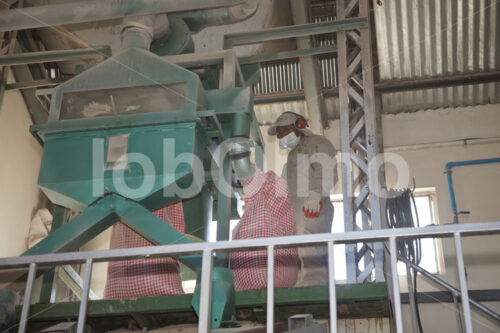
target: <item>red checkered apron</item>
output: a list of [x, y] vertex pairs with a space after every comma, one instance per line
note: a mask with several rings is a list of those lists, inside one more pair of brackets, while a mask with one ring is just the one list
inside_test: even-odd
[[[256, 173], [250, 182], [243, 182], [245, 194], [245, 211], [240, 221], [233, 231], [233, 239], [249, 239], [295, 235], [295, 227], [293, 209], [288, 199], [288, 190], [286, 182], [271, 171], [265, 173], [256, 168]], [[232, 252], [229, 257], [230, 267], [234, 274], [236, 290], [262, 289], [267, 287], [267, 250], [259, 250], [259, 251]], [[292, 287], [296, 281], [298, 270], [298, 262], [297, 249], [277, 249], [275, 253], [275, 264], [274, 271], [276, 288]]]
[[[110, 262], [108, 266], [108, 272], [104, 295], [104, 299], [127, 298], [145, 296], [183, 294], [180, 266], [178, 260], [171, 258], [154, 258], [152, 259], [145, 259], [114, 262]], [[152, 246], [153, 244], [128, 227], [121, 223], [117, 223], [113, 226], [110, 247], [112, 249]], [[185, 233], [185, 224], [181, 201], [153, 211], [153, 214], [160, 218], [180, 232]]]

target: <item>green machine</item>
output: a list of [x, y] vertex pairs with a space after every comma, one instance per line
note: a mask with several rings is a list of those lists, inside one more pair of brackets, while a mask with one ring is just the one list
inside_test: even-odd
[[[74, 251], [119, 220], [155, 244], [169, 244], [202, 241], [213, 214], [219, 218], [219, 238], [227, 237], [231, 203], [231, 195], [220, 191], [224, 187], [231, 192], [231, 170], [228, 156], [214, 155], [214, 149], [225, 140], [234, 136], [254, 137], [259, 144], [260, 133], [253, 114], [253, 95], [250, 87], [239, 86], [222, 89], [206, 89], [197, 74], [167, 61], [138, 43], [134, 46], [133, 40], [121, 53], [94, 66], [55, 88], [52, 96], [48, 123], [32, 127], [31, 132], [43, 145], [43, 154], [39, 177], [39, 186], [54, 204], [82, 212], [25, 253], [29, 255]], [[222, 322], [231, 320], [234, 313], [234, 290], [232, 273], [225, 267], [224, 258], [214, 258], [212, 310], [212, 328], [218, 327]], [[186, 225], [186, 235], [181, 234], [150, 212], [182, 199]], [[201, 269], [201, 256], [186, 256], [179, 259], [186, 265], [195, 270]], [[193, 307], [198, 311], [199, 295], [194, 294]]]

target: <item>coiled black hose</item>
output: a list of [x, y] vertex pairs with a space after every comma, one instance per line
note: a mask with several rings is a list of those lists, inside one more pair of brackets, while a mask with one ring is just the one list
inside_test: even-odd
[[[413, 228], [419, 225], [419, 218], [414, 196], [410, 189], [404, 189], [406, 190], [392, 191], [394, 195], [386, 200], [386, 209], [387, 221], [389, 228]], [[397, 241], [397, 254], [407, 259], [416, 265], [419, 265], [421, 258], [421, 239], [409, 240], [401, 240]], [[413, 286], [408, 286], [408, 288], [413, 288], [413, 292], [415, 296], [415, 305], [418, 325], [420, 333], [423, 333], [417, 298], [417, 271], [412, 268], [413, 282]], [[413, 216], [414, 211], [416, 219], [416, 225]]]

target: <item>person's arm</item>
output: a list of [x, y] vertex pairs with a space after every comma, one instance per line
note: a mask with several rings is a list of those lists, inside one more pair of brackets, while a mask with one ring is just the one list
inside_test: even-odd
[[329, 196], [331, 190], [335, 183], [336, 169], [335, 150], [332, 144], [326, 139], [321, 139], [316, 137], [306, 144], [306, 148], [309, 161], [309, 194], [304, 200], [303, 210], [306, 217], [312, 218], [319, 216], [322, 205], [321, 198], [325, 196]]

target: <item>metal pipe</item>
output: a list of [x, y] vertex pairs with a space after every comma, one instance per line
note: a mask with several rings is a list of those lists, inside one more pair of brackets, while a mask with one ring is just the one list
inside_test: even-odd
[[495, 163], [500, 163], [500, 158], [493, 158], [489, 159], [486, 159], [474, 160], [455, 162], [450, 162], [446, 164], [445, 169], [446, 170], [451, 170], [451, 168], [459, 166], [473, 165], [477, 165]]
[[270, 245], [267, 249], [267, 256], [268, 254], [267, 263], [267, 320], [266, 333], [273, 333], [274, 325], [274, 263], [275, 259], [274, 254], [274, 246]]
[[134, 47], [149, 50], [154, 34], [154, 29], [155, 15], [149, 15], [145, 16], [131, 17], [126, 17], [123, 21], [123, 27], [121, 32], [122, 38], [122, 48], [125, 49]]
[[473, 333], [472, 327], [470, 307], [468, 293], [464, 262], [461, 241], [459, 232], [454, 233], [454, 239], [456, 251], [457, 263], [458, 272], [460, 284], [461, 296], [463, 312], [464, 315], [465, 329], [467, 333]]
[[0, 11], [0, 32], [44, 27], [97, 21], [114, 19], [129, 16], [137, 16], [164, 13], [175, 13], [232, 6], [245, 3], [245, 1], [231, 0], [204, 0], [188, 1], [168, 0], [95, 0], [91, 1], [72, 2], [50, 5], [38, 6], [21, 9], [13, 9]]
[[404, 151], [425, 149], [442, 148], [446, 148], [456, 146], [466, 146], [482, 144], [500, 143], [500, 137], [493, 137], [491, 138], [465, 139], [459, 140], [440, 142], [424, 144], [416, 144], [396, 146], [384, 147], [384, 151], [389, 152]]
[[357, 18], [350, 18], [342, 20], [338, 20], [327, 22], [311, 23], [301, 24], [271, 28], [257, 31], [250, 31], [227, 34], [224, 37], [224, 49], [229, 49], [235, 46], [258, 43], [273, 40], [297, 37], [303, 37], [326, 33], [331, 33], [356, 29], [368, 28], [368, 20], [364, 17], [359, 17]]
[[467, 161], [449, 162], [445, 165], [445, 169], [444, 173], [446, 174], [447, 178], [451, 204], [451, 208], [454, 215], [454, 223], [458, 223], [458, 215], [461, 213], [469, 213], [467, 212], [458, 212], [455, 195], [453, 186], [452, 173], [452, 169], [453, 167], [474, 165], [478, 165], [496, 163], [500, 163], [500, 158], [491, 158], [489, 159], [471, 160]]
[[179, 17], [185, 21], [191, 31], [196, 32], [209, 25], [219, 25], [236, 23], [245, 19], [253, 15], [256, 11], [258, 7], [258, 0], [246, 0], [244, 1], [240, 1], [237, 5], [225, 8], [215, 8], [202, 10], [192, 11], [185, 13], [181, 13], [171, 16], [174, 17]]
[[201, 283], [200, 302], [199, 319], [198, 326], [198, 332], [203, 333], [209, 332], [211, 326], [210, 319], [211, 304], [212, 282], [212, 275], [213, 265], [212, 254], [212, 250], [207, 248], [208, 249], [203, 250], [202, 261]]
[[29, 269], [23, 304], [20, 320], [18, 332], [22, 333], [26, 332], [28, 322], [29, 310], [31, 302], [31, 298], [36, 270], [36, 264], [31, 262]]
[[77, 333], [84, 333], [85, 329], [85, 325], [87, 312], [88, 302], [92, 271], [93, 260], [90, 258], [86, 260], [86, 264], [81, 298], [79, 312], [77, 327]]
[[[232, 146], [231, 150], [232, 155], [247, 154], [247, 155], [240, 158], [232, 159], [232, 166], [240, 180], [244, 180], [251, 179], [254, 175], [255, 169], [249, 158], [250, 148], [250, 142], [246, 139], [242, 139], [241, 142], [236, 142], [240, 145], [237, 147]], [[246, 113], [237, 113], [233, 116], [231, 132], [231, 137], [241, 137], [248, 138], [250, 130], [250, 116]], [[236, 151], [233, 149], [236, 148]]]
[[100, 56], [105, 58], [111, 56], [111, 48], [108, 46], [97, 46], [92, 48], [83, 48], [64, 50], [57, 50], [37, 52], [32, 52], [10, 55], [0, 56], [0, 65], [3, 66], [9, 65], [9, 66], [51, 62], [62, 61]]
[[327, 245], [328, 253], [328, 261], [329, 283], [329, 299], [330, 321], [330, 332], [335, 333], [337, 332], [337, 313], [336, 290], [335, 277], [334, 254], [334, 244], [331, 240]]
[[396, 333], [403, 333], [402, 315], [401, 308], [401, 304], [399, 283], [399, 279], [397, 269], [397, 261], [396, 238], [391, 236], [389, 240], [390, 246], [390, 257], [392, 281], [393, 287], [393, 298], [394, 296], [393, 303], [395, 316], [396, 326]]
[[243, 136], [248, 137], [250, 128], [250, 116], [246, 113], [235, 113], [232, 122], [231, 135], [232, 137], [237, 136]]
[[[415, 333], [419, 333], [417, 319], [416, 301], [414, 292], [413, 288], [413, 284], [410, 268], [411, 267], [407, 264], [406, 263], [407, 280], [409, 299], [410, 308], [412, 323], [413, 332]], [[413, 278], [416, 279], [416, 276]]]
[[[421, 274], [442, 287], [450, 291], [454, 297], [460, 296], [460, 291], [446, 282], [442, 280], [426, 270], [419, 266], [414, 264], [405, 258], [398, 255], [398, 260], [403, 262], [410, 266], [416, 270]], [[481, 304], [474, 300], [469, 298], [469, 303], [479, 310], [483, 312], [489, 316], [493, 319], [500, 321], [500, 315], [499, 315], [487, 307]]]

